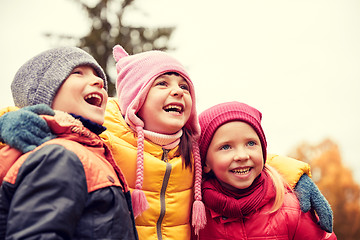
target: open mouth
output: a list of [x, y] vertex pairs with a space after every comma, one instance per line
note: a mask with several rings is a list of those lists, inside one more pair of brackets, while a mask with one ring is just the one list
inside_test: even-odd
[[168, 105], [163, 108], [166, 112], [173, 112], [182, 113], [183, 111], [183, 107], [178, 105]]
[[243, 175], [249, 173], [251, 168], [249, 167], [245, 168], [239, 168], [231, 170], [231, 172], [239, 175]]
[[98, 107], [101, 107], [102, 101], [102, 96], [99, 94], [95, 93], [91, 93], [91, 94], [86, 95], [84, 98], [85, 101], [90, 104]]

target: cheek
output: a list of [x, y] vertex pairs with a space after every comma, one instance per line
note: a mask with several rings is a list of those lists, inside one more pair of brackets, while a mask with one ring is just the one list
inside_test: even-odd
[[109, 97], [107, 92], [104, 88], [102, 91], [104, 92], [102, 92], [103, 96], [103, 100], [106, 104], [108, 100], [108, 96]]
[[208, 156], [207, 164], [209, 171], [212, 170], [217, 172], [218, 171], [223, 171], [228, 169], [229, 165], [229, 161], [226, 160], [223, 155], [219, 154], [220, 155], [214, 154], [213, 153], [210, 157]]
[[264, 161], [262, 151], [260, 151], [256, 152], [254, 155], [253, 153], [253, 157], [252, 157], [255, 164], [263, 167], [264, 165]]
[[186, 99], [185, 102], [186, 107], [185, 112], [187, 117], [187, 121], [190, 117], [191, 113], [193, 109], [191, 108], [193, 108], [192, 101], [191, 97], [190, 97]]
[[192, 109], [193, 104], [192, 99], [190, 95], [186, 95], [185, 100], [186, 105], [189, 110], [191, 111]]

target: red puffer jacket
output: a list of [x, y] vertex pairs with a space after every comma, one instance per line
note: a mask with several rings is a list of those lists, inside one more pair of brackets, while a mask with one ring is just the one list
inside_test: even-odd
[[318, 219], [313, 212], [302, 213], [297, 198], [292, 192], [286, 192], [283, 205], [276, 213], [268, 214], [272, 207], [273, 199], [265, 199], [269, 202], [260, 209], [260, 210], [245, 218], [227, 218], [207, 208], [206, 211], [207, 219], [207, 223], [204, 229], [199, 232], [199, 240], [221, 240], [226, 239], [237, 240], [244, 239], [248, 240], [271, 239], [283, 240], [287, 239], [300, 240], [309, 239], [313, 240], [322, 239], [337, 239], [334, 233], [328, 233], [320, 228], [320, 226], [316, 223]]

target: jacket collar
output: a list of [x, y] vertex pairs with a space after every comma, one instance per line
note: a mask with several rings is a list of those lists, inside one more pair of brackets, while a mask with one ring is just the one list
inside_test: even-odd
[[[86, 119], [79, 116], [75, 117], [67, 113], [60, 111], [55, 110], [55, 116], [43, 115], [41, 116], [47, 123], [52, 132], [59, 137], [66, 138], [86, 145], [93, 146], [103, 146], [103, 142], [99, 136], [88, 128], [86, 128], [81, 120], [87, 120], [87, 122], [91, 122]], [[89, 123], [86, 124], [89, 126]], [[91, 123], [94, 124], [96, 123]]]

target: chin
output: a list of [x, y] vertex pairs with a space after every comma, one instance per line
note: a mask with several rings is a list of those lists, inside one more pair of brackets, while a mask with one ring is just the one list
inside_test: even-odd
[[104, 121], [104, 119], [89, 119], [92, 121], [100, 125], [103, 125]]
[[83, 114], [82, 116], [87, 119], [97, 124], [102, 125], [103, 125], [104, 121], [104, 116], [101, 116], [97, 117], [93, 115], [95, 114]]

